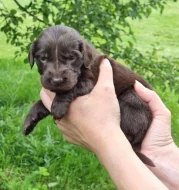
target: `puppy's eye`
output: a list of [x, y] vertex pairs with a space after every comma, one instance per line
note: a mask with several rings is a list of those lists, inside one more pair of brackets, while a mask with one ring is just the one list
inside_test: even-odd
[[40, 61], [43, 62], [47, 61], [47, 57], [44, 56], [40, 58]]
[[68, 59], [72, 61], [73, 60], [76, 58], [73, 56], [69, 56]]
[[63, 55], [59, 56], [64, 60], [68, 59], [67, 58], [67, 57]]

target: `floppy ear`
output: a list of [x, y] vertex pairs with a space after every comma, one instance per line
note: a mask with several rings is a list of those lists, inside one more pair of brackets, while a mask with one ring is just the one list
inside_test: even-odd
[[92, 49], [89, 44], [88, 45], [85, 41], [83, 44], [83, 48], [82, 49], [84, 50], [82, 50], [84, 58], [84, 66], [87, 68], [89, 68], [91, 65], [93, 57]]
[[28, 58], [31, 68], [32, 68], [34, 64], [34, 60], [35, 46], [35, 42], [33, 42], [30, 49], [28, 56]]

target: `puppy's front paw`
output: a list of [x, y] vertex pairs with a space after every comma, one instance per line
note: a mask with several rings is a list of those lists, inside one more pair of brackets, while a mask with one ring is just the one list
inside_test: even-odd
[[26, 116], [23, 126], [23, 131], [24, 135], [27, 135], [31, 133], [36, 125], [38, 121], [37, 122], [37, 118], [30, 114]]
[[54, 119], [62, 119], [66, 113], [68, 109], [67, 105], [66, 104], [66, 103], [61, 102], [59, 103], [58, 101], [58, 105], [55, 101], [54, 103], [53, 101], [51, 109], [51, 113]]
[[36, 102], [31, 108], [28, 114], [25, 119], [23, 126], [23, 131], [24, 135], [27, 135], [32, 132], [34, 128], [40, 120], [44, 118], [50, 114], [49, 110], [47, 110], [45, 106], [43, 104], [41, 100], [40, 100]]

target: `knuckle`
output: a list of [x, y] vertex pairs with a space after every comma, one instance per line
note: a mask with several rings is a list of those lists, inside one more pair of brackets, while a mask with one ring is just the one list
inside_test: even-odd
[[113, 92], [114, 90], [114, 89], [113, 85], [109, 84], [104, 84], [103, 89], [104, 92]]
[[152, 89], [151, 94], [154, 98], [158, 98], [158, 94], [154, 91]]

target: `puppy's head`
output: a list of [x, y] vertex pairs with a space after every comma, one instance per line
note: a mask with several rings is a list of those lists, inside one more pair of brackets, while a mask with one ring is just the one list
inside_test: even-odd
[[71, 28], [64, 26], [60, 25], [58, 26], [50, 27], [43, 31], [37, 40], [33, 42], [28, 56], [31, 67], [33, 67], [35, 60], [38, 67], [38, 70], [41, 76], [41, 82], [44, 87], [52, 91], [57, 92], [64, 92], [69, 90], [75, 86], [81, 73], [81, 69], [83, 65], [87, 68], [89, 66], [92, 58], [92, 54], [88, 45], [84, 41], [81, 37], [78, 32]]

